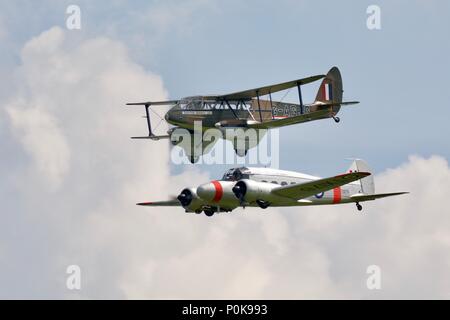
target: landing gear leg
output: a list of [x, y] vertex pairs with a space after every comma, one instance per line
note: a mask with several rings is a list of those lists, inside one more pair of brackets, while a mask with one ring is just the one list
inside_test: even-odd
[[363, 207], [358, 203], [356, 203], [356, 206], [358, 211], [362, 211]]
[[335, 116], [333, 116], [333, 120], [337, 123], [341, 122], [340, 121], [340, 118]]

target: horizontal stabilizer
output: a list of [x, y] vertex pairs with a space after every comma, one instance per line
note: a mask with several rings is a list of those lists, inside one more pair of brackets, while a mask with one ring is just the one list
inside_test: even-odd
[[309, 106], [329, 107], [340, 106], [355, 105], [360, 103], [359, 101], [355, 101], [337, 102], [333, 102], [329, 101], [331, 102], [317, 102], [310, 105]]
[[314, 195], [323, 192], [345, 185], [354, 181], [359, 180], [370, 175], [370, 173], [366, 172], [354, 172], [352, 173], [348, 173], [332, 177], [321, 179], [299, 184], [286, 186], [278, 187], [271, 191], [275, 194], [281, 196], [299, 200], [299, 199], [303, 199]]
[[345, 102], [340, 102], [340, 105], [355, 105], [361, 103], [358, 101], [343, 101]]
[[358, 202], [369, 201], [387, 197], [396, 196], [405, 194], [409, 194], [409, 192], [398, 192], [394, 193], [376, 194], [367, 195], [363, 194], [359, 194], [351, 196], [349, 197], [356, 202]]

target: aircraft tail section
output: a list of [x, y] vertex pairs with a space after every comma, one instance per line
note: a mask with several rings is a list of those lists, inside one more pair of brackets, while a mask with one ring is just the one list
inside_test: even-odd
[[338, 103], [342, 102], [343, 90], [341, 74], [337, 67], [332, 67], [326, 76], [323, 80], [320, 86], [315, 100], [318, 102]]
[[[373, 176], [374, 175], [370, 175], [360, 180], [362, 194], [371, 195], [375, 194], [375, 186]], [[355, 159], [349, 169], [348, 172], [367, 172], [372, 173], [372, 172], [370, 168], [366, 162], [360, 159]]]

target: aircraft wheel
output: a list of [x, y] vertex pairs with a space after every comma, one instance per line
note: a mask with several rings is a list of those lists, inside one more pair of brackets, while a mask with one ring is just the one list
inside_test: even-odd
[[205, 210], [204, 212], [206, 216], [211, 217], [214, 215], [214, 211], [210, 210]]
[[189, 159], [192, 164], [194, 164], [198, 162], [199, 158], [199, 157], [194, 156], [190, 156]]
[[362, 206], [358, 203], [356, 204], [357, 208], [358, 211], [362, 211], [363, 207], [362, 209]]
[[245, 157], [247, 155], [248, 151], [247, 149], [243, 150], [241, 150], [235, 149], [235, 153], [240, 157]]
[[258, 205], [261, 209], [267, 209], [270, 205], [271, 204], [267, 202], [262, 200], [258, 200], [256, 201]]

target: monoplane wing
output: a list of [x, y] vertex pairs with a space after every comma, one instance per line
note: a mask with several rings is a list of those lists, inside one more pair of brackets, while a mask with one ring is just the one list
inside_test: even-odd
[[214, 98], [220, 100], [234, 101], [235, 100], [249, 100], [255, 97], [270, 94], [281, 91], [289, 89], [293, 87], [310, 83], [321, 79], [327, 76], [324, 75], [318, 75], [312, 76], [307, 78], [299, 79], [287, 82], [266, 86], [248, 90], [239, 92], [232, 93], [224, 95], [216, 96], [209, 98]]
[[372, 174], [366, 172], [355, 172], [351, 173], [348, 173], [332, 177], [321, 179], [299, 184], [279, 187], [272, 190], [273, 193], [277, 195], [294, 199], [298, 200], [306, 198], [322, 192], [323, 192], [345, 185], [354, 181], [359, 180]]
[[150, 202], [138, 203], [137, 205], [142, 206], [146, 206], [163, 207], [176, 207], [181, 206], [180, 202], [177, 200], [169, 200], [167, 201]]
[[247, 124], [249, 128], [258, 129], [270, 129], [285, 126], [306, 122], [323, 118], [330, 117], [332, 112], [328, 109], [318, 111], [282, 119], [278, 119], [267, 121]]

